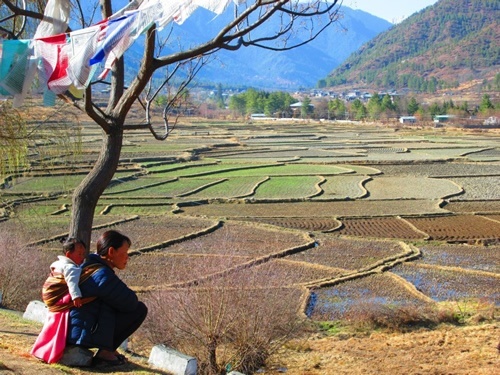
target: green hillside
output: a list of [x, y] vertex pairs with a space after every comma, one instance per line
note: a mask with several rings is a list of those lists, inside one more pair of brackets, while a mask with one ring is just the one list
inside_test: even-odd
[[430, 92], [443, 88], [452, 88], [464, 83], [476, 80], [491, 79], [499, 72], [500, 54], [500, 29], [498, 21], [500, 13], [500, 2], [496, 0], [440, 0], [434, 5], [423, 10], [366, 43], [326, 78], [318, 83], [321, 88], [342, 85], [356, 85], [375, 88], [407, 88], [415, 91]]

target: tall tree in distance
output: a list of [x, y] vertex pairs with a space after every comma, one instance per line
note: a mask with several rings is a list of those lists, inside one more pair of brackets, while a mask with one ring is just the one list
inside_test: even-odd
[[[119, 57], [113, 65], [109, 76], [109, 97], [105, 109], [97, 106], [95, 100], [97, 86], [90, 82], [81, 99], [72, 98], [73, 105], [78, 108], [102, 129], [102, 145], [97, 161], [91, 171], [74, 191], [72, 201], [72, 210], [69, 235], [82, 239], [88, 246], [90, 241], [94, 212], [99, 199], [111, 180], [118, 166], [125, 132], [140, 129], [148, 129], [156, 140], [165, 140], [172, 129], [172, 123], [168, 116], [169, 110], [195, 75], [207, 62], [207, 58], [219, 50], [236, 51], [243, 47], [255, 47], [278, 51], [288, 50], [299, 47], [312, 40], [338, 19], [339, 0], [328, 1], [312, 0], [307, 3], [297, 0], [266, 0], [218, 1], [133, 0], [128, 3], [128, 10], [134, 10], [146, 2], [167, 6], [174, 3], [185, 4], [185, 10], [193, 12], [192, 4], [202, 4], [215, 8], [221, 4], [234, 7], [233, 17], [218, 33], [205, 42], [194, 46], [189, 46], [167, 53], [165, 46], [169, 33], [168, 26], [161, 30], [155, 22], [145, 30], [142, 59], [132, 80], [126, 87], [125, 74], [125, 58]], [[82, 28], [107, 19], [121, 9], [125, 2], [118, 0], [66, 0], [67, 4], [72, 4], [70, 25], [78, 25]], [[18, 22], [3, 22], [0, 30], [5, 37], [15, 39], [19, 37], [20, 20], [40, 20], [44, 18], [37, 5], [47, 2], [24, 0], [3, 0], [2, 11], [8, 11]], [[165, 115], [159, 125], [152, 120], [150, 106], [163, 88], [174, 80], [182, 70], [181, 83], [177, 85], [177, 92], [170, 94], [164, 111]], [[137, 99], [145, 103], [144, 121], [139, 124], [127, 123], [127, 115]], [[276, 28], [263, 27], [271, 20], [281, 20]], [[152, 78], [161, 76], [163, 80], [154, 87]], [[297, 42], [296, 36], [299, 32], [308, 37]], [[9, 26], [16, 29], [8, 30]]]
[[308, 97], [310, 96], [305, 96], [302, 101], [301, 110], [301, 118], [308, 118], [308, 117], [311, 111], [312, 113], [311, 103], [311, 99]]
[[413, 116], [419, 109], [419, 105], [415, 97], [411, 97], [409, 102], [407, 108], [408, 115]]

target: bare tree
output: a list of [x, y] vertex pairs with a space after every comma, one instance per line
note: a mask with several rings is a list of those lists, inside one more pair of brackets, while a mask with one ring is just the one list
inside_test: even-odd
[[[267, 359], [291, 339], [307, 338], [308, 323], [297, 302], [305, 291], [301, 288], [289, 286], [293, 270], [261, 265], [230, 273], [217, 275], [168, 286], [162, 286], [145, 294], [149, 311], [149, 315], [144, 327], [146, 335], [154, 345], [160, 343], [173, 347], [197, 358], [199, 366], [199, 374], [210, 375], [222, 374], [231, 369], [251, 374], [265, 364]], [[208, 257], [196, 271], [207, 276], [214, 265], [221, 269], [229, 269], [232, 255], [242, 254], [233, 247], [234, 240], [227, 243], [223, 239], [219, 246], [227, 251], [227, 257]], [[180, 279], [189, 280], [193, 274], [192, 268], [178, 269]]]
[[[154, 24], [145, 33], [143, 56], [136, 76], [127, 88], [125, 84], [125, 63], [123, 57], [117, 60], [113, 66], [109, 83], [110, 93], [106, 108], [99, 108], [94, 101], [97, 85], [89, 84], [81, 101], [72, 98], [72, 103], [102, 128], [102, 145], [98, 159], [93, 169], [83, 180], [73, 193], [70, 235], [80, 238], [88, 244], [90, 240], [94, 211], [100, 197], [115, 173], [119, 162], [124, 133], [136, 129], [148, 129], [156, 139], [165, 140], [174, 125], [168, 115], [169, 109], [178, 99], [178, 95], [171, 95], [165, 108], [160, 133], [152, 120], [150, 105], [158, 93], [158, 88], [152, 90], [147, 88], [153, 76], [164, 70], [162, 74], [164, 85], [172, 81], [173, 75], [184, 67], [188, 67], [188, 72], [181, 84], [178, 85], [178, 91], [182, 92], [194, 76], [206, 63], [208, 57], [220, 50], [236, 51], [243, 47], [256, 47], [279, 51], [289, 50], [303, 45], [312, 40], [336, 20], [340, 1], [334, 0], [327, 2], [316, 0], [305, 3], [298, 0], [248, 0], [234, 6], [234, 16], [218, 33], [209, 40], [193, 47], [162, 55], [162, 35]], [[94, 0], [88, 1], [74, 0], [72, 16], [83, 27], [96, 23], [96, 10], [100, 5], [102, 20], [116, 12], [117, 0]], [[41, 20], [44, 16], [36, 9], [46, 1], [12, 0], [3, 0], [7, 10], [20, 19], [29, 18]], [[131, 108], [139, 100], [144, 109], [145, 119], [140, 124], [127, 122], [127, 116]], [[11, 39], [20, 36], [20, 22], [12, 22], [16, 28], [10, 31], [2, 27], [1, 32]], [[269, 24], [271, 19], [280, 21], [278, 27], [272, 31], [262, 32], [264, 24]], [[307, 37], [294, 44], [294, 36], [299, 32], [307, 33]], [[129, 3], [129, 10], [139, 7], [143, 0], [134, 0]], [[86, 12], [82, 11], [83, 6], [94, 11]]]

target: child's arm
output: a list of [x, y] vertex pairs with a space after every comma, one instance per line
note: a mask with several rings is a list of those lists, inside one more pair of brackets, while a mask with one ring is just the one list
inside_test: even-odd
[[[77, 266], [72, 265], [68, 265], [64, 270], [64, 277], [66, 282], [68, 286], [69, 292], [76, 308], [81, 306], [81, 299], [82, 295], [79, 286], [78, 287], [81, 272], [81, 268]], [[80, 302], [75, 302], [77, 298]]]
[[82, 306], [82, 299], [79, 297], [75, 298], [74, 297], [73, 302], [74, 306], [78, 308]]

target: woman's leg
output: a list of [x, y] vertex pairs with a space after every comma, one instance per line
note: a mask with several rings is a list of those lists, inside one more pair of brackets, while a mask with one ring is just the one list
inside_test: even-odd
[[148, 311], [146, 305], [142, 302], [139, 301], [137, 307], [134, 311], [125, 313], [121, 312], [116, 314], [115, 328], [114, 333], [113, 341], [114, 349], [115, 350], [120, 346], [122, 342], [134, 333], [140, 326], [145, 319]]

